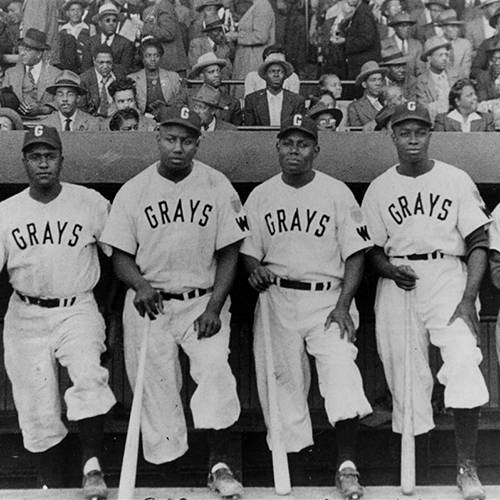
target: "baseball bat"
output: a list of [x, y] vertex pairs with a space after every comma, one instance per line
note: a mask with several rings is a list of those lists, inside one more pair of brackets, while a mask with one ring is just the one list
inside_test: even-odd
[[137, 469], [139, 438], [143, 393], [146, 356], [151, 326], [151, 322], [146, 316], [146, 324], [144, 333], [141, 344], [132, 405], [130, 415], [122, 464], [121, 469], [118, 494], [118, 500], [133, 500]]
[[276, 375], [274, 367], [269, 319], [269, 312], [268, 297], [266, 293], [260, 293], [260, 300], [261, 316], [263, 327], [263, 332], [267, 386], [268, 394], [269, 418], [269, 429], [271, 441], [272, 453], [273, 475], [275, 491], [279, 495], [288, 495], [291, 491], [291, 485], [289, 472], [287, 452], [282, 439], [281, 432], [281, 428], [276, 381]]
[[403, 424], [401, 442], [401, 490], [404, 495], [413, 495], [415, 488], [415, 443], [414, 430], [413, 407], [413, 372], [412, 345], [411, 318], [413, 291], [406, 291], [404, 294], [404, 340], [405, 344], [404, 359], [404, 389], [403, 412]]

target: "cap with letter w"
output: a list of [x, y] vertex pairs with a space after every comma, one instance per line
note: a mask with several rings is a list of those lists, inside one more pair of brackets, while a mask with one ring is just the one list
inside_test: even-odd
[[201, 128], [201, 120], [198, 114], [186, 106], [167, 106], [162, 108], [158, 119], [160, 126], [167, 125], [180, 125], [185, 127], [192, 131], [196, 132], [199, 136]]
[[414, 101], [407, 101], [406, 103], [395, 106], [391, 119], [391, 126], [393, 126], [404, 121], [413, 120], [419, 121], [424, 123], [431, 127], [432, 123], [429, 113], [426, 107]]
[[278, 138], [280, 138], [288, 132], [294, 130], [303, 132], [313, 137], [317, 141], [318, 138], [317, 125], [315, 121], [307, 116], [303, 114], [295, 114], [289, 119], [283, 122], [281, 126], [280, 130], [278, 134]]

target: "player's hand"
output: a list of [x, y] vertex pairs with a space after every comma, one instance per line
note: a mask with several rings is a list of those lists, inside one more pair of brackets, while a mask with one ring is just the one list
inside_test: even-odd
[[194, 329], [198, 334], [198, 339], [211, 337], [219, 331], [221, 327], [221, 323], [220, 318], [218, 314], [214, 312], [209, 310], [205, 310], [194, 322]]
[[276, 279], [276, 275], [272, 272], [265, 266], [259, 264], [252, 272], [249, 276], [248, 280], [250, 284], [253, 288], [259, 292], [263, 292], [267, 290], [269, 286], [273, 284]]
[[332, 323], [337, 323], [339, 327], [340, 333], [341, 338], [347, 337], [348, 342], [355, 342], [356, 338], [356, 330], [350, 314], [348, 308], [344, 306], [337, 305], [329, 314], [326, 319], [324, 327], [325, 331], [328, 330]]
[[160, 291], [155, 289], [148, 283], [147, 283], [137, 289], [134, 299], [134, 305], [142, 318], [147, 314], [150, 320], [154, 320], [158, 314], [163, 314], [164, 311], [163, 306], [163, 302]]
[[448, 323], [450, 326], [456, 319], [461, 318], [465, 322], [476, 339], [477, 344], [479, 345], [480, 339], [480, 326], [474, 299], [462, 298], [455, 310]]
[[401, 266], [394, 266], [394, 275], [391, 277], [398, 287], [408, 291], [413, 290], [416, 286], [416, 281], [419, 277], [411, 267], [406, 265]]

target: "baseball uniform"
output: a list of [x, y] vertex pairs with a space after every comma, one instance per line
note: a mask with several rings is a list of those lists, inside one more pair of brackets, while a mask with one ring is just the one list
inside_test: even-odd
[[[48, 203], [38, 202], [29, 195], [29, 188], [0, 203], [0, 264], [6, 266], [13, 291], [5, 318], [4, 334], [5, 364], [8, 375], [12, 383], [14, 399], [25, 446], [30, 452], [42, 452], [59, 443], [68, 432], [61, 419], [61, 407], [58, 388], [57, 361], [67, 369], [73, 385], [64, 394], [68, 420], [80, 420], [107, 413], [116, 401], [108, 385], [108, 371], [100, 365], [100, 354], [105, 351], [105, 327], [92, 293], [100, 274], [97, 245], [108, 214], [109, 202], [95, 191], [78, 185], [64, 183], [58, 196]], [[110, 248], [102, 246], [109, 256]]]
[[[496, 205], [498, 206], [493, 210], [492, 215], [492, 222], [489, 228], [489, 243], [490, 249], [500, 253], [500, 205]], [[497, 357], [500, 362], [500, 321], [497, 317], [496, 329], [495, 330], [496, 339]], [[490, 268], [492, 272], [498, 268], [498, 262], [494, 263], [490, 261]]]
[[[271, 286], [265, 293], [269, 302], [270, 326], [279, 405], [285, 446], [288, 452], [296, 452], [314, 443], [307, 401], [310, 383], [309, 364], [306, 351], [315, 358], [318, 374], [320, 391], [325, 400], [326, 412], [332, 426], [338, 421], [367, 415], [372, 411], [363, 391], [362, 380], [356, 364], [357, 348], [345, 338], [341, 339], [339, 326], [335, 322], [325, 331], [325, 320], [337, 302], [342, 287], [345, 261], [349, 256], [372, 246], [359, 206], [349, 189], [342, 182], [315, 170], [313, 180], [300, 188], [288, 186], [278, 174], [254, 189], [245, 204], [251, 233], [243, 242], [241, 252], [258, 260], [280, 278], [275, 286]], [[269, 416], [261, 310], [259, 304], [256, 309], [254, 328], [254, 349], [259, 397], [268, 429]], [[301, 286], [307, 289], [285, 288], [286, 280], [292, 280], [296, 287]], [[352, 304], [351, 315], [357, 324], [357, 312]]]
[[[248, 226], [238, 195], [223, 174], [197, 160], [193, 160], [192, 171], [182, 180], [176, 183], [160, 175], [158, 161], [126, 183], [117, 194], [102, 238], [104, 242], [135, 257], [135, 262], [144, 278], [154, 288], [170, 294], [185, 294], [172, 300], [163, 300], [164, 312], [152, 321], [146, 364], [141, 425], [145, 459], [156, 464], [171, 461], [184, 454], [187, 449], [187, 435], [180, 393], [182, 383], [178, 357], [178, 345], [184, 350], [190, 359], [190, 373], [197, 386], [190, 403], [195, 428], [225, 429], [236, 421], [240, 412], [235, 380], [228, 363], [229, 323], [228, 301], [220, 313], [222, 327], [213, 337], [198, 339], [193, 323], [204, 311], [209, 300], [216, 273], [216, 251], [241, 240], [248, 233]], [[123, 314], [125, 358], [127, 373], [132, 385], [135, 380], [144, 321], [133, 305], [134, 291], [128, 290]]]
[[479, 407], [488, 401], [488, 391], [479, 367], [482, 359], [482, 354], [470, 329], [460, 317], [450, 324], [450, 319], [462, 298], [467, 278], [465, 237], [490, 222], [479, 192], [467, 173], [443, 162], [434, 159], [434, 166], [424, 174], [414, 177], [401, 175], [394, 165], [371, 183], [365, 195], [362, 206], [374, 245], [383, 248], [391, 263], [396, 266], [410, 265], [418, 276], [410, 317], [404, 317], [404, 291], [391, 279], [379, 278], [375, 305], [377, 345], [384, 367], [386, 378], [394, 400], [393, 411], [393, 431], [401, 434], [404, 381], [404, 344], [403, 325], [408, 322], [411, 328], [413, 360], [413, 400], [415, 435], [425, 433], [434, 427], [431, 399], [433, 379], [428, 363], [428, 342], [440, 348], [443, 364], [437, 375], [438, 380], [445, 386], [444, 398], [446, 407], [469, 409]]

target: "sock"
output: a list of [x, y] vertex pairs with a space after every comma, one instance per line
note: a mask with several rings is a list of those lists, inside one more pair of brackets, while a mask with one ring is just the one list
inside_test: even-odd
[[208, 466], [209, 470], [220, 463], [226, 464], [230, 468], [230, 458], [229, 447], [231, 439], [229, 429], [222, 429], [218, 430], [210, 429], [208, 432], [209, 458], [209, 462]]
[[83, 475], [85, 475], [90, 472], [96, 470], [101, 470], [100, 464], [98, 458], [96, 457], [90, 457], [85, 463], [83, 469]]
[[84, 419], [78, 421], [82, 451], [82, 464], [86, 464], [89, 459], [93, 457], [100, 458], [102, 451], [104, 436], [104, 415], [96, 416]]
[[479, 418], [479, 408], [465, 409], [453, 409], [454, 413], [455, 441], [456, 441], [457, 459], [458, 464], [464, 464], [467, 460], [471, 460], [475, 461]]
[[342, 465], [347, 461], [351, 461], [354, 465], [355, 461], [358, 426], [358, 417], [339, 421], [335, 424], [336, 437], [338, 453], [337, 460], [337, 465]]
[[36, 457], [37, 463], [38, 475], [37, 482], [39, 487], [44, 489], [51, 488], [62, 488], [63, 486], [62, 467], [64, 462], [63, 441], [48, 449], [43, 452], [32, 454]]

